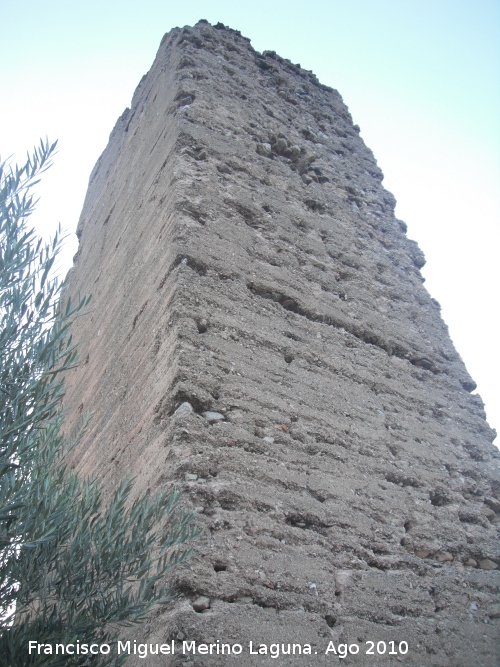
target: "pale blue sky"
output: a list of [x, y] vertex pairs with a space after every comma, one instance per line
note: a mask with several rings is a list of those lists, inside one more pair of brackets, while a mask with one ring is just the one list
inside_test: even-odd
[[[58, 0], [0, 0], [0, 34], [2, 50], [0, 69], [0, 150], [3, 158], [13, 153], [19, 161], [41, 135], [60, 140], [60, 150], [54, 165], [39, 188], [40, 204], [34, 220], [40, 230], [52, 230], [59, 221], [69, 231], [74, 232], [92, 167], [105, 146], [114, 122], [129, 103], [136, 85], [152, 63], [163, 34], [175, 26], [195, 23], [201, 18], [230, 25], [249, 37], [257, 50], [271, 49], [315, 72], [321, 81], [339, 90], [386, 176], [384, 184], [398, 199], [397, 215], [409, 224], [409, 235], [420, 243], [429, 261], [424, 270], [430, 292], [440, 301], [453, 338], [484, 398], [491, 424], [500, 427], [498, 328], [498, 272], [500, 209], [500, 1], [485, 0], [353, 0], [305, 1], [255, 0], [251, 3], [219, 1], [91, 0], [81, 4]], [[68, 268], [77, 243], [70, 239], [62, 268]]]

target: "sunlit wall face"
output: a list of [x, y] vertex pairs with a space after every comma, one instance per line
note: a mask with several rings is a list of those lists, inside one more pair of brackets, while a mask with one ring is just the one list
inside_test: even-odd
[[[496, 341], [497, 261], [500, 242], [500, 5], [494, 0], [478, 0], [474, 3], [445, 0], [380, 0], [323, 0], [306, 9], [304, 3], [292, 0], [256, 1], [249, 3], [153, 0], [128, 3], [89, 0], [86, 4], [29, 0], [2, 6], [2, 65], [0, 69], [0, 151], [3, 159], [11, 155], [21, 162], [27, 150], [42, 137], [59, 138], [60, 149], [54, 165], [37, 190], [41, 199], [33, 222], [41, 233], [50, 234], [59, 222], [72, 234], [76, 227], [90, 173], [119, 115], [128, 106], [137, 83], [150, 66], [163, 34], [176, 25], [194, 24], [201, 18], [230, 25], [249, 37], [257, 50], [271, 49], [315, 72], [321, 81], [339, 90], [385, 174], [385, 185], [398, 199], [396, 214], [407, 222], [410, 236], [418, 241], [429, 261], [423, 271], [430, 291], [442, 305], [453, 340], [479, 386], [491, 424], [500, 428], [500, 413], [497, 387], [500, 367]], [[69, 268], [78, 243], [70, 234], [60, 265], [61, 273]]]

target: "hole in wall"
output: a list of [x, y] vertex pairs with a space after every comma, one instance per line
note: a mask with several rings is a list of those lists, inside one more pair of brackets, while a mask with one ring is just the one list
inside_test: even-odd
[[216, 563], [213, 567], [215, 572], [222, 572], [227, 570], [227, 565], [220, 563]]
[[336, 617], [330, 614], [326, 614], [324, 618], [327, 624], [330, 628], [334, 627], [334, 626], [337, 622], [337, 621]]

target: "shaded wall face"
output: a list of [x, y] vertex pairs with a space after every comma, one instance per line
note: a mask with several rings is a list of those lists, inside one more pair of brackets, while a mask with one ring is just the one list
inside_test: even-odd
[[[77, 463], [83, 471], [98, 471], [111, 488], [125, 472], [136, 475], [138, 488], [182, 486], [186, 504], [196, 509], [205, 532], [190, 563], [177, 573], [178, 604], [148, 626], [155, 641], [173, 638], [301, 642], [317, 647], [316, 664], [331, 664], [323, 644], [355, 637], [409, 641], [415, 647], [408, 664], [471, 664], [479, 655], [485, 664], [495, 664], [494, 597], [498, 587], [496, 521], [499, 510], [498, 460], [480, 398], [469, 393], [475, 386], [453, 347], [435, 301], [426, 292], [419, 272], [424, 256], [394, 216], [394, 199], [381, 185], [382, 175], [337, 92], [320, 85], [313, 75], [271, 53], [261, 56], [236, 32], [200, 24], [193, 29], [175, 30], [164, 39], [152, 68], [135, 93], [132, 106], [118, 122], [93, 173], [79, 228], [80, 244], [69, 292], [92, 292], [92, 313], [76, 323], [83, 363], [68, 380], [67, 402], [70, 424], [84, 408], [96, 411]], [[471, 591], [479, 597], [491, 624], [469, 613]], [[190, 605], [200, 595], [211, 598], [211, 609], [200, 615]], [[219, 664], [205, 655], [199, 665]], [[477, 642], [479, 622], [485, 642]], [[248, 654], [240, 664], [256, 664]]]

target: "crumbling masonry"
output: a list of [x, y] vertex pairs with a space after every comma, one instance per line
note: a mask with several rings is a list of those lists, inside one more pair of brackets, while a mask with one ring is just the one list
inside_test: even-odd
[[[239, 657], [176, 654], [131, 660], [129, 664], [200, 666], [282, 664], [298, 666], [344, 664], [334, 653], [324, 654], [329, 642], [359, 643], [361, 651], [349, 664], [371, 667], [397, 661], [397, 657], [364, 655], [367, 641], [408, 642], [409, 652], [398, 660], [414, 667], [498, 666], [499, 662], [499, 573], [500, 459], [475, 386], [453, 346], [436, 301], [427, 294], [420, 272], [425, 257], [394, 214], [395, 199], [382, 186], [383, 175], [337, 91], [319, 83], [313, 74], [271, 52], [257, 53], [239, 32], [202, 21], [192, 28], [173, 29], [163, 40], [151, 70], [144, 76], [94, 169], [78, 229], [80, 244], [69, 282], [70, 294], [92, 293], [92, 312], [74, 325], [82, 363], [67, 379], [68, 429], [84, 409], [96, 412], [77, 458], [80, 471], [98, 473], [110, 489], [126, 474], [136, 476], [137, 489], [179, 487], [205, 530], [189, 563], [175, 573], [178, 600], [132, 636], [154, 644], [182, 640], [240, 643], [245, 648]], [[312, 655], [281, 656], [280, 661], [247, 652], [248, 641], [311, 644]]]

